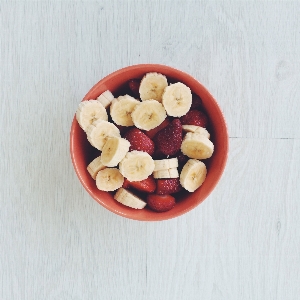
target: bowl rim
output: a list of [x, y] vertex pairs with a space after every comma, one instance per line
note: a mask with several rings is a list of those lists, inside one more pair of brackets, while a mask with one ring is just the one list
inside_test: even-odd
[[222, 163], [220, 165], [220, 170], [216, 176], [213, 182], [209, 191], [203, 199], [199, 201], [195, 201], [193, 204], [174, 214], [167, 216], [162, 213], [156, 213], [155, 219], [147, 218], [141, 218], [137, 215], [136, 217], [129, 215], [118, 210], [113, 209], [104, 201], [102, 201], [94, 195], [94, 194], [85, 183], [82, 177], [78, 167], [76, 163], [74, 151], [74, 134], [76, 118], [76, 114], [74, 115], [71, 127], [70, 134], [70, 144], [69, 149], [72, 163], [78, 178], [85, 189], [94, 200], [101, 205], [110, 211], [125, 218], [139, 221], [143, 221], [147, 222], [151, 221], [162, 221], [172, 219], [183, 215], [192, 210], [203, 202], [212, 192], [215, 188], [219, 182], [221, 178], [224, 173], [228, 158], [229, 148], [229, 139], [227, 123], [223, 113], [219, 105], [214, 97], [204, 85], [197, 79], [191, 75], [185, 72], [173, 67], [167, 65], [159, 64], [136, 64], [127, 66], [119, 69], [111, 73], [104, 77], [92, 86], [92, 87], [85, 95], [81, 101], [84, 101], [89, 94], [93, 93], [94, 90], [98, 89], [98, 86], [114, 77], [117, 74], [131, 70], [144, 68], [148, 68], [150, 67], [154, 69], [161, 68], [167, 68], [171, 71], [179, 72], [183, 76], [187, 78], [191, 79], [201, 86], [202, 89], [210, 96], [210, 100], [214, 102], [215, 107], [222, 119], [223, 130], [226, 135], [224, 146], [222, 143], [223, 149]]

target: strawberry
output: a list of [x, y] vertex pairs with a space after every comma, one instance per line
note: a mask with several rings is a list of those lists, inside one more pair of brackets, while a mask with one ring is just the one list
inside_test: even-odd
[[202, 106], [202, 100], [198, 95], [194, 94], [192, 94], [192, 102], [191, 109], [193, 109], [198, 108]]
[[181, 123], [179, 119], [174, 119], [168, 126], [161, 130], [156, 134], [154, 138], [156, 143], [157, 149], [162, 153], [166, 155], [173, 155], [180, 149], [182, 141], [182, 127]]
[[149, 137], [140, 130], [136, 128], [132, 128], [126, 133], [124, 137], [129, 141], [131, 145], [129, 151], [131, 151], [135, 150], [147, 152], [148, 154], [152, 156], [154, 152], [155, 148], [154, 143]]
[[132, 79], [130, 80], [129, 80], [128, 84], [131, 91], [134, 97], [139, 98], [140, 96], [139, 92], [139, 88], [141, 80], [137, 79]]
[[190, 110], [188, 113], [180, 118], [182, 125], [191, 125], [200, 126], [205, 128], [207, 127], [208, 119], [206, 115], [201, 111], [197, 110]]
[[147, 203], [149, 207], [153, 210], [157, 212], [163, 212], [167, 211], [171, 209], [175, 206], [175, 199], [173, 196], [169, 195], [165, 195], [149, 194], [147, 197]]
[[170, 122], [168, 118], [166, 118], [160, 125], [148, 131], [145, 131], [145, 134], [152, 139], [156, 134], [159, 131], [166, 127], [170, 124]]
[[182, 189], [179, 178], [170, 178], [168, 179], [157, 179], [156, 183], [157, 187], [156, 189], [156, 193], [160, 195], [176, 193], [182, 190]]
[[144, 180], [140, 181], [128, 181], [126, 178], [124, 181], [123, 188], [125, 183], [128, 189], [128, 186], [140, 191], [149, 193], [153, 193], [154, 192], [156, 188], [156, 184], [155, 179], [151, 176], [150, 176]]

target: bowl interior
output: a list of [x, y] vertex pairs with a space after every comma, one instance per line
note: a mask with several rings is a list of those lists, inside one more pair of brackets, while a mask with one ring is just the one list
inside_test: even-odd
[[211, 192], [219, 181], [225, 167], [228, 153], [228, 136], [226, 124], [222, 113], [217, 103], [213, 97], [204, 86], [191, 76], [183, 72], [167, 66], [152, 64], [146, 64], [127, 67], [114, 72], [98, 82], [86, 95], [83, 100], [95, 99], [106, 90], [110, 90], [115, 96], [127, 94], [127, 81], [134, 78], [142, 78], [145, 73], [152, 72], [158, 72], [167, 76], [169, 82], [181, 82], [189, 86], [192, 92], [200, 96], [203, 102], [203, 107], [209, 118], [210, 126], [208, 129], [215, 147], [213, 156], [207, 160], [203, 160], [207, 167], [208, 171], [206, 180], [200, 188], [193, 193], [187, 193], [176, 195], [177, 204], [173, 209], [167, 212], [161, 213], [154, 212], [146, 208], [142, 210], [135, 210], [127, 207], [119, 203], [113, 199], [113, 193], [109, 193], [98, 190], [94, 181], [86, 169], [88, 164], [96, 157], [100, 155], [100, 151], [91, 146], [87, 140], [85, 132], [80, 128], [74, 116], [72, 124], [70, 136], [70, 149], [72, 161], [76, 172], [81, 182], [90, 195], [99, 203], [111, 211], [122, 216], [136, 220], [155, 221], [169, 219], [183, 214], [200, 204]]

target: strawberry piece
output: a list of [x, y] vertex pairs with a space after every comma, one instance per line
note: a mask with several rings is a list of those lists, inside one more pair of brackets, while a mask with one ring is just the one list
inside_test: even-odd
[[131, 145], [129, 151], [133, 151], [134, 150], [147, 152], [148, 154], [152, 156], [154, 152], [155, 148], [154, 143], [149, 137], [140, 130], [136, 128], [132, 128], [126, 133], [124, 137], [129, 141]]
[[134, 97], [139, 98], [140, 98], [139, 89], [141, 80], [137, 79], [133, 79], [129, 80], [128, 84], [131, 91]]
[[182, 127], [181, 123], [179, 119], [174, 119], [168, 126], [161, 130], [156, 134], [154, 138], [156, 143], [157, 149], [162, 153], [166, 155], [173, 155], [180, 149], [182, 141]]
[[152, 139], [156, 134], [158, 132], [169, 125], [170, 123], [169, 119], [167, 117], [161, 124], [154, 128], [148, 131], [145, 131], [145, 134]]
[[156, 184], [155, 179], [151, 176], [149, 176], [149, 177], [141, 181], [128, 181], [126, 178], [124, 181], [124, 183], [126, 179], [129, 187], [135, 188], [135, 189], [143, 192], [152, 193], [154, 192], [156, 188]]
[[157, 185], [156, 189], [156, 193], [160, 195], [162, 195], [176, 193], [182, 190], [182, 189], [179, 178], [171, 178], [167, 179], [157, 179], [156, 184]]
[[163, 212], [167, 211], [171, 209], [175, 206], [175, 199], [173, 196], [169, 195], [165, 195], [149, 194], [147, 197], [147, 203], [149, 207], [153, 210], [157, 212]]
[[202, 127], [206, 128], [208, 123], [208, 119], [206, 115], [201, 111], [197, 110], [190, 110], [188, 113], [180, 118], [182, 125], [193, 125]]
[[191, 109], [193, 109], [198, 108], [202, 106], [202, 100], [198, 95], [194, 94], [192, 94], [192, 102]]

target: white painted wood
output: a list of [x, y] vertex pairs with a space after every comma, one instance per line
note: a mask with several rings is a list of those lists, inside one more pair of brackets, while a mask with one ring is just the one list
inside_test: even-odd
[[[300, 184], [300, 128], [299, 124], [300, 110], [300, 40], [299, 1], [245, 2], [155, 1], [47, 1], [38, 2], [28, 1], [0, 1], [1, 34], [0, 39], [0, 97], [1, 155], [0, 168], [0, 299], [77, 300], [81, 299], [176, 300], [220, 299], [295, 300], [300, 296]], [[93, 201], [79, 184], [69, 158], [69, 128], [78, 103], [93, 84], [109, 73], [127, 65], [152, 62], [166, 64], [188, 72], [206, 85], [219, 102], [228, 123], [230, 138], [230, 153], [227, 168], [217, 188], [204, 203], [191, 212], [176, 219], [157, 223], [145, 223], [124, 219], [109, 212]]]

